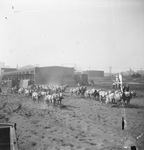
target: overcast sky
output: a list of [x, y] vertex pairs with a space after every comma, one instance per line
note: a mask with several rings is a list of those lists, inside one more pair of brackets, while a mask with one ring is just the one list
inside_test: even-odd
[[[122, 70], [128, 70], [129, 68], [136, 69], [144, 68], [144, 0], [0, 0], [0, 61], [4, 62], [11, 67], [16, 67], [17, 63], [19, 67], [30, 64], [33, 65], [38, 64], [41, 66], [60, 65], [74, 66], [74, 64], [80, 69], [96, 69], [108, 71], [110, 66], [112, 67], [112, 72]], [[13, 5], [15, 9], [11, 9]]]

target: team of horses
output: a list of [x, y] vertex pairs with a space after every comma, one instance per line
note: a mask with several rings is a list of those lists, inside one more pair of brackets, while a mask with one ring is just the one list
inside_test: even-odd
[[136, 91], [130, 91], [129, 85], [128, 84], [124, 84], [122, 88], [122, 92], [120, 87], [116, 87], [119, 89], [111, 88], [110, 90], [98, 89], [94, 88], [90, 89], [89, 87], [82, 85], [78, 84], [76, 87], [68, 89], [68, 85], [64, 85], [60, 86], [56, 85], [36, 85], [32, 84], [26, 88], [21, 88], [17, 89], [17, 87], [12, 87], [10, 90], [11, 93], [21, 95], [19, 96], [24, 97], [31, 98], [35, 104], [35, 102], [39, 102], [43, 102], [42, 101], [47, 105], [53, 104], [53, 106], [59, 105], [60, 106], [62, 105], [62, 101], [65, 97], [66, 93], [72, 98], [78, 98], [80, 97], [86, 99], [93, 99], [102, 103], [108, 104], [109, 103], [113, 103], [118, 104], [122, 102], [129, 104], [131, 99], [136, 96]]

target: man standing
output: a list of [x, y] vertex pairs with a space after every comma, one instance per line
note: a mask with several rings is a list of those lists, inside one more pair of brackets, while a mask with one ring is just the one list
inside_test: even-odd
[[120, 87], [119, 88], [121, 89], [121, 93], [123, 91], [122, 88], [122, 76], [120, 72], [119, 73], [119, 85]]
[[116, 76], [116, 89], [120, 88], [119, 87], [119, 78], [117, 74]]

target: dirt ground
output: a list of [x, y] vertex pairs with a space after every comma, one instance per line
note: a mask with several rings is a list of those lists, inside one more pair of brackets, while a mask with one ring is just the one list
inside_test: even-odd
[[[29, 98], [22, 98], [17, 95], [9, 95], [7, 98], [1, 97], [0, 108], [0, 122], [13, 122], [17, 123], [17, 132], [19, 148], [21, 150], [123, 150], [125, 145], [130, 142], [137, 146], [140, 150], [144, 150], [144, 136], [142, 136], [136, 141], [136, 137], [144, 133], [144, 97], [142, 91], [137, 91], [138, 95], [137, 97], [132, 99], [130, 105], [125, 108], [119, 107], [111, 107], [111, 105], [102, 104], [97, 101], [89, 99], [77, 98], [71, 98], [67, 93], [63, 102], [62, 108], [50, 106], [46, 106], [43, 102], [39, 103], [35, 103]], [[127, 128], [124, 130], [122, 130], [122, 117], [124, 114], [124, 110], [126, 113]]]

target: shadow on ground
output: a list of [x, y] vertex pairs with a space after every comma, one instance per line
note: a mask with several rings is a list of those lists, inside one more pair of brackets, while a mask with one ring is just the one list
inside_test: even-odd
[[73, 110], [72, 108], [80, 108], [78, 107], [77, 107], [69, 105], [63, 105], [59, 108], [61, 109], [74, 111]]
[[122, 105], [118, 105], [114, 104], [115, 105], [111, 105], [111, 107], [124, 108], [131, 108], [140, 109], [144, 109], [144, 106], [142, 106], [134, 104], [127, 104], [123, 106]]

